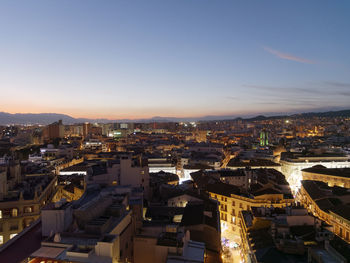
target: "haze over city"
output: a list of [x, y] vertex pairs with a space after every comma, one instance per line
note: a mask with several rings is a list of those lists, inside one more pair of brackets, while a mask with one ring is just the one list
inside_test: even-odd
[[346, 33], [350, 27], [349, 11], [350, 3], [346, 1], [333, 2], [329, 1], [219, 1], [116, 1], [2, 1], [0, 12], [0, 88], [1, 92], [0, 111], [12, 113], [62, 113], [75, 117], [121, 119], [149, 118], [154, 116], [175, 117], [194, 117], [210, 115], [221, 115], [250, 116], [262, 113], [286, 113], [345, 109], [350, 107], [350, 35]]

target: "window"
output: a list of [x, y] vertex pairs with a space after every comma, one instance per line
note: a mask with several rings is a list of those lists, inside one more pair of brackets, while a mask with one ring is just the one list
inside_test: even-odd
[[0, 220], [2, 217], [2, 210], [0, 210]]
[[25, 207], [24, 210], [25, 213], [31, 213], [32, 211], [32, 207]]
[[10, 226], [10, 230], [13, 231], [14, 230], [18, 230], [18, 224], [16, 223], [12, 223]]
[[232, 209], [231, 215], [232, 214], [234, 217], [235, 215], [235, 209]]
[[232, 201], [232, 206], [235, 206], [235, 201]]
[[3, 235], [0, 235], [0, 245], [3, 244]]
[[17, 235], [17, 233], [13, 233], [15, 234], [10, 234], [10, 239], [11, 239]]
[[13, 208], [11, 211], [11, 216], [13, 217], [17, 217], [18, 215], [18, 209], [17, 208]]

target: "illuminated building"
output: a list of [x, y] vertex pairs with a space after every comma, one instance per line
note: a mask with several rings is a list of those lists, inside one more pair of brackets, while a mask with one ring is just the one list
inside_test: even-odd
[[264, 130], [260, 132], [260, 146], [268, 146], [269, 144], [269, 133], [265, 130]]
[[316, 166], [309, 168], [307, 168], [302, 170], [302, 176], [303, 180], [309, 180], [325, 182], [326, 183], [330, 186], [337, 186], [341, 187], [350, 188], [350, 168], [327, 168], [321, 165], [317, 166]]
[[85, 138], [90, 134], [91, 130], [91, 124], [89, 123], [84, 123], [83, 126], [83, 137]]
[[148, 160], [149, 172], [156, 173], [161, 171], [175, 174], [176, 172], [176, 165], [172, 163], [172, 161], [165, 157], [149, 157]]
[[282, 174], [284, 174], [292, 189], [296, 193], [301, 185], [300, 183], [302, 179], [302, 169], [310, 168], [317, 165], [321, 165], [327, 168], [343, 168], [350, 167], [349, 157], [345, 155], [341, 154], [330, 153], [318, 154], [308, 154], [288, 152], [282, 152], [280, 161]]
[[195, 137], [195, 140], [199, 143], [203, 142], [207, 142], [207, 131], [205, 130], [198, 130], [194, 133]]
[[28, 174], [22, 177], [19, 164], [11, 164], [6, 167], [0, 167], [0, 182], [1, 186], [0, 193], [0, 242], [1, 244], [5, 243], [23, 230], [40, 217], [41, 209], [50, 199], [55, 190], [56, 179], [53, 175], [47, 174]]
[[98, 139], [89, 139], [89, 140], [84, 142], [83, 145], [83, 149], [91, 149], [93, 150], [102, 149], [102, 142]]
[[350, 200], [350, 193], [348, 192], [348, 188], [330, 187], [324, 182], [318, 181], [302, 180], [299, 199], [308, 210], [316, 216], [332, 226], [332, 231], [341, 238], [350, 244], [350, 207], [348, 204]]
[[333, 230], [335, 234], [347, 242], [350, 243], [350, 205], [349, 204], [345, 205], [338, 206], [330, 210], [330, 216], [331, 216], [330, 220], [333, 227]]
[[58, 177], [58, 181], [57, 188], [56, 192], [52, 198], [51, 202], [57, 202], [63, 199], [64, 199], [68, 202], [72, 202], [72, 201], [80, 199], [84, 193], [86, 189], [86, 180], [85, 175], [71, 174], [73, 175], [59, 175]]
[[[211, 198], [219, 201], [220, 205], [219, 207], [221, 224], [223, 235], [227, 234], [229, 236], [238, 235], [240, 230], [240, 221], [238, 218], [239, 212], [243, 210], [249, 210], [253, 207], [274, 207], [283, 208], [295, 202], [291, 195], [289, 189], [289, 195], [269, 187], [263, 188], [255, 192], [251, 191], [251, 193], [245, 191], [236, 186], [223, 183], [215, 183], [213, 184], [207, 184], [207, 190]], [[231, 240], [236, 242], [238, 240]]]
[[244, 169], [248, 167], [253, 169], [266, 168], [271, 169], [269, 168], [275, 169], [279, 171], [281, 170], [281, 165], [270, 160], [264, 159], [247, 159], [249, 160], [236, 158], [235, 159], [231, 159], [228, 163], [226, 167], [230, 169]]

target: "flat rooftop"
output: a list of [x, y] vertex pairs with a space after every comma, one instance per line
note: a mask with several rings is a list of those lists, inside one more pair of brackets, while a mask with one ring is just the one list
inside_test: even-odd
[[331, 176], [335, 176], [339, 177], [350, 178], [350, 168], [330, 168], [314, 167], [310, 167], [312, 168], [307, 168], [302, 170], [302, 171], [307, 172], [319, 174]]

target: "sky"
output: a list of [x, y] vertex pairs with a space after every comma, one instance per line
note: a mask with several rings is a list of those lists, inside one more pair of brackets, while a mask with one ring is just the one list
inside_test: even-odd
[[191, 117], [211, 115], [229, 115], [242, 116], [263, 114], [320, 111], [350, 108], [350, 1], [297, 0], [293, 1], [173, 0], [134, 0], [115, 0], [91, 1], [87, 0], [33, 1], [2, 0], [0, 4], [0, 111], [15, 113], [63, 113], [76, 117], [99, 118], [146, 118], [155, 116], [172, 117]]

